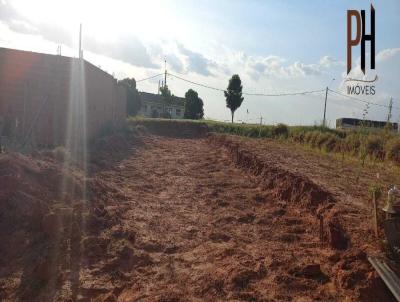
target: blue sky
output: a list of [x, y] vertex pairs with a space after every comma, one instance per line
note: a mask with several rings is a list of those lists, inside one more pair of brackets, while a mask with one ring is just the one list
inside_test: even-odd
[[[328, 85], [335, 90], [345, 93], [346, 29], [346, 14], [348, 9], [366, 10], [368, 29], [370, 1], [227, 1], [186, 1], [182, 0], [168, 1], [71, 1], [43, 0], [34, 1], [22, 0], [0, 0], [0, 46], [50, 53], [56, 53], [57, 45], [62, 45], [63, 55], [75, 56], [77, 52], [77, 35], [80, 21], [84, 28], [84, 58], [119, 78], [128, 77], [139, 79], [162, 72], [164, 58], [167, 58], [168, 70], [187, 79], [220, 88], [226, 88], [230, 76], [236, 72], [242, 77], [244, 91], [254, 93], [273, 93], [321, 89]], [[400, 89], [398, 84], [400, 65], [400, 18], [400, 2], [395, 0], [373, 1], [376, 12], [376, 46], [377, 70], [367, 72], [367, 77], [378, 74], [377, 92], [376, 96], [359, 98], [386, 105], [392, 95], [396, 106], [400, 106]], [[313, 95], [285, 97], [246, 97], [243, 104], [236, 114], [237, 121], [255, 122], [262, 116], [266, 123], [310, 124], [319, 123], [322, 117], [324, 93]], [[196, 89], [204, 101], [206, 117], [228, 121], [230, 113], [226, 108], [223, 94], [170, 78], [168, 83], [173, 93], [182, 96], [190, 88]], [[361, 117], [365, 105], [330, 93], [328, 97], [328, 119], [332, 127], [337, 117]], [[386, 119], [387, 109], [371, 106], [368, 119]], [[360, 76], [358, 62], [361, 49], [353, 48], [353, 76]], [[158, 79], [138, 84], [140, 90], [156, 92]], [[400, 112], [396, 109], [393, 114], [395, 120], [399, 120]]]

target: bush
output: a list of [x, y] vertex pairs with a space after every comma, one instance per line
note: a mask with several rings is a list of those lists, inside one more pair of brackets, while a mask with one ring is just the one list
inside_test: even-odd
[[342, 146], [344, 150], [341, 151], [352, 153], [353, 155], [358, 154], [359, 150], [360, 150], [361, 142], [360, 135], [357, 133], [349, 133], [344, 140], [343, 146]]
[[297, 143], [304, 143], [305, 137], [305, 133], [303, 132], [296, 132], [291, 135], [293, 141]]
[[310, 145], [310, 146], [314, 148], [318, 146], [318, 142], [320, 139], [320, 132], [318, 131], [311, 131], [306, 133], [304, 139], [305, 137], [305, 142]]
[[384, 158], [383, 153], [384, 155], [383, 149], [384, 143], [383, 138], [377, 135], [368, 135], [366, 138], [365, 145], [365, 149], [368, 155], [372, 156], [373, 157], [382, 159]]
[[316, 136], [316, 140], [315, 142], [316, 146], [320, 149], [322, 149], [325, 143], [329, 138], [329, 133], [320, 133]]
[[273, 126], [272, 131], [272, 136], [275, 137], [282, 137], [287, 138], [289, 133], [289, 130], [287, 125], [281, 123], [277, 124], [279, 125]]
[[400, 138], [392, 138], [386, 142], [385, 147], [386, 158], [398, 164], [400, 164]]
[[306, 133], [302, 136], [303, 138], [305, 143], [309, 144], [311, 147], [320, 149], [329, 152], [340, 149], [339, 144], [340, 146], [341, 139], [335, 134], [327, 132], [313, 131], [311, 131]]
[[341, 139], [335, 135], [333, 134], [327, 133], [326, 135], [326, 139], [325, 139], [323, 144], [322, 147], [325, 151], [330, 152], [337, 150], [341, 149], [340, 148]]

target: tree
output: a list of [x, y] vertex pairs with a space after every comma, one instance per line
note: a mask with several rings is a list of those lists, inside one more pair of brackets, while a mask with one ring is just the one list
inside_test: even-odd
[[173, 101], [174, 96], [171, 93], [167, 85], [163, 85], [165, 86], [160, 87], [160, 91], [162, 96], [163, 104], [163, 112], [161, 113], [161, 117], [166, 118], [171, 118], [171, 114], [168, 112], [167, 111], [165, 107], [171, 105]]
[[161, 87], [160, 86], [160, 91], [164, 101], [166, 104], [171, 102], [173, 96], [172, 96], [171, 92], [168, 87], [169, 86], [165, 85]]
[[231, 110], [232, 122], [233, 124], [234, 114], [235, 110], [240, 107], [244, 99], [242, 96], [242, 88], [241, 81], [239, 75], [234, 74], [229, 81], [229, 83], [226, 91], [224, 91], [224, 94], [226, 98], [226, 106]]
[[125, 86], [127, 90], [127, 109], [128, 115], [129, 115], [133, 116], [137, 114], [141, 107], [141, 100], [140, 95], [137, 89], [136, 88], [136, 82], [134, 78], [126, 78], [118, 82], [118, 84]]
[[202, 119], [204, 115], [203, 104], [203, 103], [202, 99], [198, 97], [198, 93], [195, 91], [191, 89], [190, 89], [186, 92], [185, 97], [185, 107], [184, 118], [191, 119]]

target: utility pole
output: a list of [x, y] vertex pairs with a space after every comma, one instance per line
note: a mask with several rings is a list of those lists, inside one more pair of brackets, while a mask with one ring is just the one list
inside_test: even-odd
[[166, 59], [164, 60], [165, 62], [165, 74], [164, 81], [164, 85], [167, 86], [167, 74], [166, 63]]
[[80, 24], [79, 39], [79, 59], [82, 59], [83, 58], [82, 45], [82, 24]]
[[390, 122], [392, 115], [392, 110], [393, 100], [391, 96], [390, 100], [389, 105], [388, 109], [389, 108], [387, 119], [387, 123], [391, 123]]
[[324, 107], [323, 122], [323, 127], [326, 127], [326, 107], [327, 103], [328, 89], [328, 85], [326, 88], [325, 102]]
[[260, 117], [260, 125], [262, 125], [262, 119], [263, 119], [261, 115]]

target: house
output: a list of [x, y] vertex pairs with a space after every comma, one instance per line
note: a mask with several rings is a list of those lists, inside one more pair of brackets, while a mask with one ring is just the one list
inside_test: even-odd
[[65, 144], [69, 135], [77, 131], [83, 131], [85, 141], [95, 138], [106, 128], [113, 127], [122, 127], [126, 119], [126, 88], [119, 85], [114, 77], [83, 59], [4, 48], [0, 48], [0, 118], [2, 124], [0, 136], [12, 137], [13, 140], [28, 142], [35, 145], [53, 146]]
[[[383, 129], [388, 123], [385, 121], [363, 120], [361, 119], [351, 118], [340, 118], [336, 120], [336, 127], [337, 129], [348, 130], [353, 130], [358, 129], [362, 127], [369, 129], [367, 130], [372, 130]], [[395, 132], [399, 131], [398, 130], [398, 123], [390, 123], [391, 130]]]
[[185, 99], [180, 97], [173, 96], [170, 104], [166, 105], [161, 94], [156, 94], [144, 92], [139, 92], [141, 99], [141, 104], [142, 102], [141, 108], [138, 115], [142, 115], [146, 117], [161, 117], [164, 111], [168, 112], [171, 118], [176, 119], [182, 119], [184, 116], [185, 103]]

